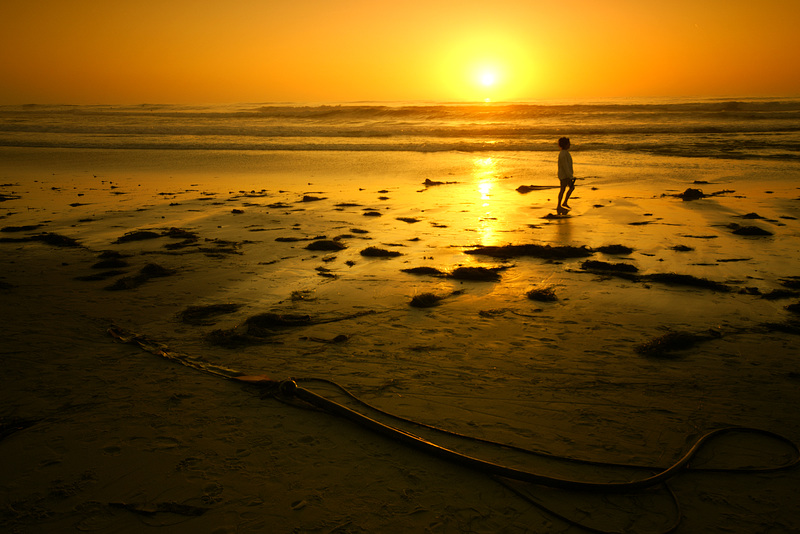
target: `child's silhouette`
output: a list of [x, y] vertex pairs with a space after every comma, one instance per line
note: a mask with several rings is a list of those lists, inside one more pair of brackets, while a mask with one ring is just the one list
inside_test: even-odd
[[[561, 149], [558, 158], [558, 176], [560, 183], [560, 190], [558, 195], [557, 212], [558, 215], [565, 215], [571, 208], [567, 203], [575, 187], [575, 178], [573, 174], [573, 164], [571, 154], [569, 153], [570, 141], [567, 137], [562, 137], [557, 141]], [[566, 197], [564, 194], [566, 190]]]

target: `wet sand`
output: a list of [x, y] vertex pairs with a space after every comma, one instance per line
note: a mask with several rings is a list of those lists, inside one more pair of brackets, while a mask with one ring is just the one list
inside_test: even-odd
[[[146, 525], [165, 527], [167, 532], [580, 532], [482, 473], [431, 457], [328, 414], [266, 399], [261, 388], [205, 373], [118, 341], [107, 332], [111, 326], [146, 336], [178, 354], [253, 376], [326, 378], [384, 410], [456, 432], [561, 456], [613, 463], [668, 466], [698, 435], [731, 425], [760, 428], [800, 443], [798, 317], [790, 308], [799, 301], [800, 192], [789, 177], [757, 165], [691, 160], [679, 166], [625, 167], [574, 155], [584, 165], [569, 218], [550, 219], [557, 190], [549, 188], [548, 159], [531, 156], [531, 162], [467, 155], [392, 155], [388, 167], [367, 160], [282, 154], [266, 178], [249, 163], [237, 167], [184, 165], [179, 176], [156, 161], [133, 172], [107, 164], [56, 162], [51, 150], [40, 164], [5, 170], [0, 189], [0, 288], [3, 325], [2, 497], [0, 523], [9, 532], [67, 531], [138, 532]], [[796, 469], [771, 473], [683, 472], [669, 483], [683, 514], [677, 532], [752, 532], [800, 529], [800, 476]], [[610, 497], [529, 485], [522, 491], [565, 516], [598, 528], [658, 532], [678, 517], [665, 490]], [[619, 480], [631, 474], [544, 460], [412, 428], [431, 440], [506, 465], [582, 479]], [[780, 465], [792, 452], [775, 439], [735, 434], [709, 444], [696, 466]], [[304, 318], [295, 324], [250, 328], [265, 313]], [[458, 267], [492, 270], [486, 281], [455, 277]], [[329, 385], [300, 383], [341, 403], [351, 402]], [[675, 195], [700, 188], [706, 197], [687, 201]], [[439, 297], [420, 308], [411, 299], [429, 294]], [[769, 235], [747, 235], [753, 226]], [[368, 248], [392, 254], [364, 255]]]

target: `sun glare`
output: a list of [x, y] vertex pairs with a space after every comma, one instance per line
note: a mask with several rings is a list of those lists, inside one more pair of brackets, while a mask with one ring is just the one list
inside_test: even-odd
[[483, 86], [487, 87], [491, 87], [496, 83], [497, 79], [495, 73], [491, 71], [484, 71], [480, 77], [480, 81]]
[[438, 73], [442, 81], [442, 87], [449, 91], [453, 98], [473, 101], [498, 102], [531, 97], [533, 93], [531, 82], [535, 77], [536, 66], [532, 61], [533, 57], [530, 49], [523, 47], [524, 40], [495, 33], [488, 33], [481, 35], [472, 35], [463, 39], [453, 39], [450, 47], [442, 52], [441, 61]]

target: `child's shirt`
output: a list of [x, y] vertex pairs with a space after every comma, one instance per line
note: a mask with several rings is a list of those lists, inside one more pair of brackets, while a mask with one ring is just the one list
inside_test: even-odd
[[561, 181], [573, 179], [573, 163], [570, 151], [562, 149], [559, 153], [558, 162], [558, 177]]

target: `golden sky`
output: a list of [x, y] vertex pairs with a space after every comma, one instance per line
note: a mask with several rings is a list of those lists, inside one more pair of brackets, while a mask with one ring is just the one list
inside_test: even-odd
[[800, 96], [800, 0], [544, 0], [167, 0], [6, 0], [0, 14], [0, 104], [45, 103], [104, 104], [262, 102], [438, 101], [683, 96]]

